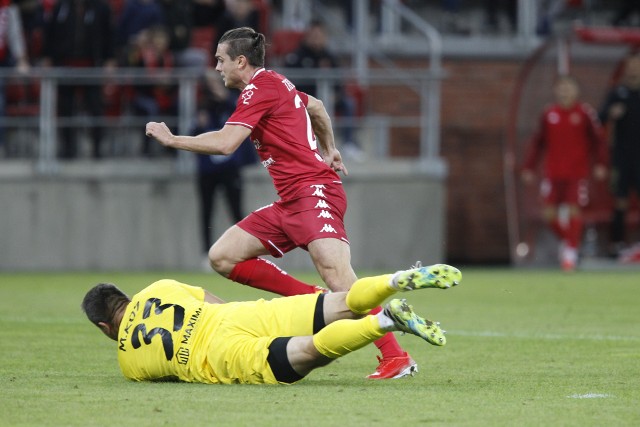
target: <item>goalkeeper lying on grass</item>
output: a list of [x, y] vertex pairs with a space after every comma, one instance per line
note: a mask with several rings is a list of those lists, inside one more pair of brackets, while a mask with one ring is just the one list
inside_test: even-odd
[[208, 383], [292, 384], [304, 378], [309, 372], [376, 340], [389, 331], [402, 331], [421, 337], [431, 344], [441, 346], [447, 343], [438, 323], [420, 318], [404, 300], [394, 298], [377, 315], [366, 315], [369, 311], [397, 292], [428, 288], [448, 288], [461, 282], [461, 272], [443, 263], [427, 267], [421, 267], [386, 275], [359, 279], [348, 292], [322, 293], [254, 301], [226, 303], [203, 289], [170, 280], [160, 280], [147, 287], [130, 299], [113, 284], [100, 283], [86, 294], [81, 306], [91, 321], [118, 344], [118, 361], [124, 376], [133, 380], [173, 380]]

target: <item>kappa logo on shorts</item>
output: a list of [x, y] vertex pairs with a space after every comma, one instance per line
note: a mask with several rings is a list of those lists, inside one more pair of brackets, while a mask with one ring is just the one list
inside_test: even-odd
[[337, 231], [329, 224], [327, 224], [325, 223], [320, 231], [321, 232], [327, 232], [336, 233], [337, 235]]
[[334, 219], [332, 215], [327, 211], [322, 209], [318, 216], [318, 218], [333, 219]]
[[326, 209], [331, 209], [331, 207], [329, 205], [325, 200], [321, 199], [320, 199], [315, 206], [315, 208]]
[[309, 187], [315, 188], [314, 192], [313, 192], [312, 196], [316, 196], [324, 198], [326, 198], [322, 190], [326, 187], [323, 185], [312, 185]]

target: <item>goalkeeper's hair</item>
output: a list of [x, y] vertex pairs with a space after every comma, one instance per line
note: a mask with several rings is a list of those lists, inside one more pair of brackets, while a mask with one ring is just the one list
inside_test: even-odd
[[220, 39], [218, 44], [227, 44], [227, 53], [232, 60], [241, 55], [245, 56], [249, 64], [255, 67], [264, 67], [265, 57], [265, 36], [249, 27], [242, 27], [226, 31]]
[[115, 313], [122, 307], [126, 306], [130, 301], [128, 296], [113, 284], [109, 283], [99, 283], [87, 292], [82, 302], [81, 307], [91, 322], [97, 326], [101, 322], [112, 324]]

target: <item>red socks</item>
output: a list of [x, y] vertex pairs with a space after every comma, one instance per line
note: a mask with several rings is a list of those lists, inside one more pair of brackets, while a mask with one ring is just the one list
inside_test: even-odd
[[578, 248], [580, 244], [583, 230], [583, 218], [579, 215], [571, 215], [568, 223], [565, 228], [557, 219], [550, 222], [550, 227], [559, 239], [566, 242], [569, 247], [574, 248]]
[[285, 296], [290, 296], [304, 294], [310, 294], [318, 292], [318, 288], [300, 281], [294, 278], [268, 260], [260, 258], [254, 258], [242, 262], [235, 265], [229, 276], [230, 280], [249, 286]]

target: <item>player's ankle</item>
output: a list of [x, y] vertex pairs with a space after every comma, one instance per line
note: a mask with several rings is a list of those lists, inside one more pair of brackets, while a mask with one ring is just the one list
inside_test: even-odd
[[381, 311], [375, 315], [378, 321], [378, 323], [381, 329], [388, 332], [397, 330], [397, 329], [394, 322], [390, 317], [386, 315], [384, 310]]

